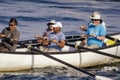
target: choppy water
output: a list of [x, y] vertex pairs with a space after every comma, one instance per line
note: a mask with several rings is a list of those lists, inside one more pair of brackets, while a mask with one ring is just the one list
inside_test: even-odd
[[[102, 13], [102, 17], [105, 22], [107, 26], [107, 32], [110, 33], [115, 32], [119, 32], [120, 30], [119, 26], [120, 16], [120, 0], [0, 0], [0, 29], [1, 31], [4, 27], [8, 26], [8, 22], [11, 17], [16, 17], [19, 23], [18, 28], [20, 30], [21, 34], [20, 40], [31, 39], [33, 39], [34, 35], [43, 33], [47, 26], [46, 24], [52, 19], [54, 19], [63, 23], [63, 27], [62, 29], [64, 32], [73, 30], [74, 31], [78, 31], [82, 32], [79, 30], [79, 26], [84, 25], [86, 25], [89, 21], [90, 20], [89, 17], [93, 11], [98, 11]], [[94, 79], [74, 70], [61, 68], [56, 68], [48, 67], [50, 68], [44, 69], [48, 71], [47, 72], [42, 69], [38, 72], [30, 71], [22, 73], [23, 72], [16, 72], [18, 73], [13, 72], [2, 74], [1, 72], [1, 76], [0, 80], [94, 80]], [[116, 80], [120, 80], [120, 67], [118, 66], [120, 63], [116, 63], [119, 64], [114, 66], [108, 65], [110, 66], [104, 66], [101, 68], [95, 69], [97, 68], [88, 69], [84, 69], [91, 72], [92, 73], [105, 76], [112, 78], [113, 78]], [[49, 71], [52, 70], [54, 71]]]

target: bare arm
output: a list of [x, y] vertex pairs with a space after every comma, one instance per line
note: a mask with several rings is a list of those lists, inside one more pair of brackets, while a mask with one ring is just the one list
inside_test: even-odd
[[56, 40], [52, 40], [50, 41], [56, 44], [56, 45], [62, 48], [65, 46], [65, 40], [60, 40], [62, 41], [58, 42]]
[[63, 48], [65, 46], [65, 42], [66, 41], [62, 40], [61, 41], [56, 43], [59, 47]]
[[80, 26], [80, 28], [81, 30], [86, 31], [87, 30], [87, 26]]

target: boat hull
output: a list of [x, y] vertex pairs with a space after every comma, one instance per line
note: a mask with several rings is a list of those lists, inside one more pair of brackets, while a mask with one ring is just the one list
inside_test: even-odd
[[[61, 66], [66, 67], [66, 65], [60, 63], [47, 57], [46, 57], [40, 53], [32, 53], [27, 50], [27, 48], [19, 48], [19, 50], [18, 48], [14, 54], [12, 53], [2, 53], [1, 51], [0, 56], [0, 71], [15, 71], [27, 69], [36, 68], [43, 68], [49, 66]], [[102, 64], [116, 61], [120, 61], [120, 59], [117, 59], [102, 55], [94, 52], [88, 51], [79, 51], [74, 48], [69, 46], [65, 46], [62, 51], [66, 53], [49, 54], [52, 56], [68, 63], [77, 67], [88, 67]], [[116, 46], [109, 47], [101, 49], [98, 51], [104, 52], [115, 55], [120, 56], [120, 45], [116, 45]], [[118, 38], [120, 37], [120, 35], [116, 35], [118, 36], [114, 36]]]
[[[0, 67], [0, 71], [14, 71], [27, 69], [36, 68], [43, 68], [49, 66], [62, 66], [66, 67], [66, 65], [64, 65], [56, 61], [51, 59], [44, 56], [39, 53], [40, 54], [10, 54], [0, 53], [0, 63], [1, 63]], [[73, 65], [77, 67], [88, 67], [102, 64], [118, 60], [116, 59], [114, 59], [110, 57], [99, 54], [92, 52], [87, 51], [89, 52], [79, 52], [73, 53], [57, 54], [49, 54], [52, 55], [54, 57], [55, 57], [61, 60]], [[117, 50], [117, 48], [120, 48], [120, 46], [116, 46], [118, 47], [113, 47], [105, 49], [99, 50], [101, 51], [109, 53], [120, 56], [120, 54], [117, 53], [120, 53], [120, 51]], [[119, 59], [118, 61], [120, 61]]]

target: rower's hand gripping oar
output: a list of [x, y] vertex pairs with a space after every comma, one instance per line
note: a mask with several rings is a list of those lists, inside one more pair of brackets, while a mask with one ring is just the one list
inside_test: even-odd
[[[70, 67], [84, 73], [98, 80], [114, 80], [109, 78], [102, 76], [98, 76], [88, 72], [82, 69], [68, 63], [59, 59], [52, 56], [48, 53], [44, 52], [41, 51], [33, 47], [31, 47], [31, 50], [37, 52], [39, 54], [41, 54], [49, 58], [61, 63]], [[19, 42], [17, 43], [22, 46], [27, 48], [27, 45], [23, 44]]]

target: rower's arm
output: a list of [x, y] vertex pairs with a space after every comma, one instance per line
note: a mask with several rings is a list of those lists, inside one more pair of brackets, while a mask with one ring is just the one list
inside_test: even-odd
[[65, 40], [60, 40], [59, 42], [55, 40], [51, 40], [50, 42], [54, 43], [61, 48], [63, 48], [65, 45]]
[[56, 42], [56, 46], [57, 45], [62, 48], [65, 46], [65, 40], [61, 40], [60, 42]]

